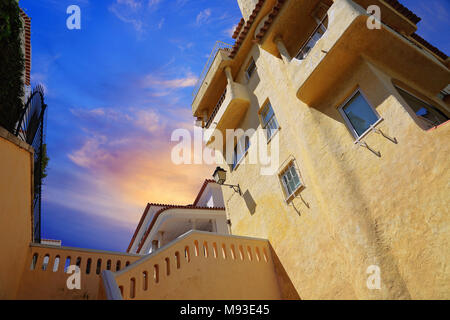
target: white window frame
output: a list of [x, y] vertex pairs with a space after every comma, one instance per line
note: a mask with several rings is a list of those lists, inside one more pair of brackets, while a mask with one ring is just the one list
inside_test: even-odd
[[[282, 188], [284, 196], [285, 196], [285, 200], [287, 203], [291, 201], [294, 197], [297, 192], [305, 187], [304, 182], [303, 184], [303, 179], [297, 166], [294, 160], [292, 160], [288, 162], [288, 163], [280, 172], [278, 175]], [[289, 195], [289, 191], [283, 179], [284, 174], [289, 171], [292, 166], [293, 168], [296, 173], [299, 180], [299, 184]]]
[[[231, 171], [235, 171], [240, 164], [246, 156], [251, 145], [250, 137], [244, 134], [238, 140], [233, 150], [233, 159], [231, 165]], [[243, 148], [243, 152], [240, 158], [238, 160], [237, 157], [237, 150], [239, 142], [242, 138], [244, 143]], [[245, 142], [248, 138], [248, 147], [246, 148]], [[235, 160], [236, 158], [236, 163], [234, 162]]]
[[[367, 134], [373, 130], [373, 128], [383, 121], [383, 119], [373, 106], [372, 106], [370, 102], [365, 95], [362, 90], [358, 87], [338, 108], [339, 111], [345, 122], [348, 129], [355, 139], [355, 143], [356, 143], [366, 136]], [[357, 95], [358, 93], [360, 94], [372, 110], [377, 117], [379, 119], [374, 123], [364, 132], [360, 135], [357, 132], [354, 128], [351, 122], [348, 118], [344, 110], [344, 109], [353, 97]]]
[[[432, 108], [439, 110], [443, 115], [448, 116], [442, 111], [438, 109], [440, 108], [431, 103], [421, 98], [417, 95], [406, 89], [402, 86], [395, 84], [393, 84], [397, 92], [403, 100], [405, 104], [412, 112], [419, 121], [426, 122], [428, 125], [429, 123], [427, 119], [416, 114], [416, 113], [410, 105], [403, 96], [400, 91], [401, 90], [412, 96], [414, 98], [420, 101], [429, 107]], [[441, 125], [447, 122], [442, 122], [444, 123], [438, 124]], [[436, 126], [431, 127], [435, 129]]]
[[[253, 57], [251, 57], [249, 63], [248, 63], [246, 68], [245, 73], [247, 80], [250, 80], [253, 75], [256, 71], [256, 70], [257, 69], [256, 62]], [[248, 71], [249, 71], [250, 67], [253, 63], [254, 67], [252, 72], [250, 75]]]
[[[260, 120], [261, 125], [263, 129], [267, 129], [266, 128], [271, 121], [273, 120], [276, 122], [277, 126], [276, 130], [273, 131], [270, 137], [269, 138], [266, 134], [267, 143], [269, 143], [271, 140], [280, 129], [280, 126], [274, 110], [270, 100], [268, 100], [260, 109], [258, 112]], [[273, 115], [270, 119], [270, 120], [265, 124], [264, 125], [263, 114], [264, 109], [268, 107], [269, 105], [272, 110], [273, 114]]]

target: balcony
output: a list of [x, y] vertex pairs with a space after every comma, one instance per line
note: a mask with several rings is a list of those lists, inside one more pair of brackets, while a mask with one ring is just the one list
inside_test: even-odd
[[217, 129], [225, 136], [226, 129], [235, 129], [243, 119], [250, 105], [250, 96], [247, 87], [231, 80], [231, 71], [226, 68], [226, 72], [228, 75], [228, 84], [213, 108], [205, 124], [204, 129], [209, 129], [204, 131], [204, 140], [208, 146], [211, 142], [211, 140]]
[[[273, 39], [279, 53], [287, 66], [291, 82], [297, 93], [297, 97], [306, 104], [313, 105], [325, 96], [341, 81], [352, 74], [352, 69], [359, 63], [364, 60], [388, 70], [393, 74], [400, 74], [417, 82], [424, 90], [437, 93], [449, 83], [448, 71], [444, 62], [422, 47], [413, 43], [409, 36], [403, 35], [393, 29], [383, 22], [380, 29], [367, 29], [367, 20], [368, 16], [365, 10], [355, 2], [348, 0], [339, 0], [334, 2], [326, 12], [325, 18], [311, 31], [306, 39], [300, 42], [300, 50], [292, 59], [289, 52], [297, 52], [293, 50], [292, 39], [286, 39], [285, 35], [281, 34]], [[399, 26], [403, 20], [389, 20], [390, 25]], [[410, 68], [411, 64], [424, 66], [422, 68]], [[419, 74], [427, 69], [427, 75]]]
[[192, 111], [195, 117], [205, 117], [202, 113], [205, 109], [205, 105], [210, 105], [217, 98], [216, 94], [217, 88], [223, 88], [226, 84], [226, 79], [223, 75], [223, 69], [231, 64], [231, 58], [229, 58], [229, 53], [231, 45], [218, 41], [217, 41], [203, 70], [194, 89], [193, 94]]

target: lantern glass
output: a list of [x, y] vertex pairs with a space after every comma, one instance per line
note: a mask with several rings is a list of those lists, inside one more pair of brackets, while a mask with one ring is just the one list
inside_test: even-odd
[[214, 179], [218, 184], [223, 185], [225, 183], [226, 179], [226, 171], [223, 169], [219, 167], [217, 167], [213, 175]]

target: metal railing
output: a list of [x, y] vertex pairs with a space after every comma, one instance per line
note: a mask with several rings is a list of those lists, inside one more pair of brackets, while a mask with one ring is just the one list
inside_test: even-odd
[[221, 106], [222, 106], [223, 102], [225, 99], [227, 91], [227, 88], [225, 88], [225, 89], [214, 108], [212, 113], [208, 119], [205, 125], [205, 128], [209, 128], [212, 122], [212, 121], [216, 115]]
[[296, 59], [301, 60], [305, 59], [311, 50], [317, 42], [323, 35], [326, 31], [327, 29], [326, 25], [328, 21], [328, 15], [324, 15], [326, 16], [319, 22], [317, 26], [306, 41], [304, 43], [298, 53], [295, 57]]
[[44, 135], [45, 113], [47, 105], [44, 102], [44, 92], [43, 87], [37, 86], [33, 91], [27, 101], [15, 130], [15, 135], [22, 140], [30, 145], [34, 148], [34, 188], [33, 211], [33, 230], [34, 242], [39, 243], [41, 238], [41, 202], [43, 173], [43, 159], [45, 150], [44, 149]]
[[232, 45], [226, 43], [221, 41], [216, 41], [216, 42], [213, 48], [206, 64], [203, 69], [201, 74], [199, 77], [192, 94], [194, 100], [197, 95], [204, 80], [213, 62], [219, 50], [224, 50], [228, 52], [231, 51]]

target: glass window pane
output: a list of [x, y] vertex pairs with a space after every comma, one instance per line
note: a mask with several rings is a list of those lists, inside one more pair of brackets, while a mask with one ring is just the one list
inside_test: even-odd
[[428, 104], [405, 91], [400, 88], [396, 87], [398, 91], [403, 98], [416, 115], [423, 119], [431, 125], [436, 126], [449, 120], [447, 116], [435, 107]]
[[266, 126], [267, 124], [273, 116], [274, 114], [273, 110], [270, 104], [267, 104], [262, 113], [263, 126]]
[[378, 117], [362, 95], [358, 92], [343, 108], [343, 110], [347, 117], [353, 128], [359, 136], [363, 134], [373, 124], [378, 120]]
[[294, 193], [301, 184], [301, 182], [297, 171], [295, 168], [294, 164], [291, 164], [284, 174], [283, 172], [282, 178], [283, 184], [284, 185], [286, 190], [285, 190], [288, 196]]

